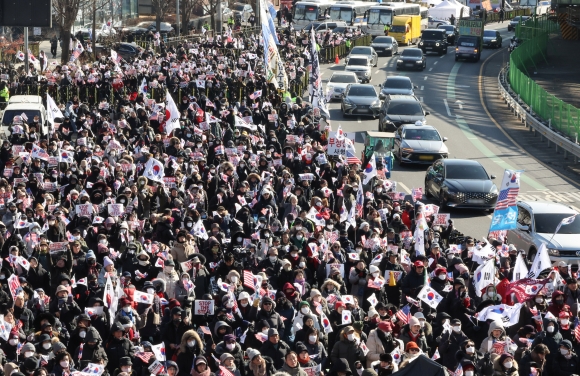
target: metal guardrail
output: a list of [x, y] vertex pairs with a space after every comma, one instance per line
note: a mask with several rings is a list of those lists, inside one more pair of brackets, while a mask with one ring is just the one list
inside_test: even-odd
[[541, 138], [546, 138], [549, 147], [552, 142], [557, 153], [559, 148], [564, 151], [564, 158], [567, 158], [569, 152], [574, 158], [574, 162], [577, 163], [580, 157], [580, 146], [578, 143], [578, 133], [574, 140], [559, 132], [551, 126], [551, 120], [545, 121], [535, 114], [531, 108], [521, 100], [519, 94], [514, 92], [506, 78], [508, 76], [509, 64], [502, 68], [498, 77], [498, 87], [500, 95], [511, 110], [533, 133], [539, 133]]

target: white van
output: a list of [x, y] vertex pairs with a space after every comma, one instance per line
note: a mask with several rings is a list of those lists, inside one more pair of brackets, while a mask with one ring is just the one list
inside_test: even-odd
[[40, 131], [42, 135], [48, 135], [50, 125], [47, 119], [47, 112], [41, 97], [36, 95], [15, 95], [10, 98], [6, 107], [2, 114], [2, 118], [0, 134], [6, 137], [10, 137], [10, 132], [8, 128], [12, 123], [15, 116], [20, 116], [23, 112], [31, 122], [35, 116], [39, 116], [41, 127]]

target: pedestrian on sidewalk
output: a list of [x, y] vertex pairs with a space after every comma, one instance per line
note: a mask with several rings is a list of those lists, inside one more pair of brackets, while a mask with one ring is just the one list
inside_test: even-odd
[[503, 23], [504, 22], [504, 18], [505, 12], [503, 8], [501, 8], [499, 12], [499, 17], [500, 23]]
[[56, 58], [57, 52], [58, 40], [55, 34], [54, 36], [50, 39], [51, 50], [52, 58]]
[[455, 14], [451, 14], [451, 15], [449, 20], [451, 25], [455, 25], [455, 21], [456, 19], [454, 15]]

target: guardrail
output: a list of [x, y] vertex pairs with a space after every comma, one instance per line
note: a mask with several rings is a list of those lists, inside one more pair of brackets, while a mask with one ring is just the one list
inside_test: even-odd
[[509, 87], [522, 102], [528, 107], [530, 112], [535, 118], [539, 119], [551, 129], [560, 133], [560, 135], [576, 142], [580, 133], [580, 110], [571, 105], [560, 100], [545, 90], [528, 75], [528, 68], [536, 66], [542, 60], [547, 62], [546, 57], [550, 34], [558, 31], [558, 24], [549, 19], [549, 15], [545, 15], [517, 26], [516, 33], [518, 39], [524, 41], [510, 54]]
[[[512, 19], [517, 16], [529, 16], [531, 12], [531, 8], [525, 8], [523, 9], [516, 9], [509, 11], [504, 11], [504, 22], [508, 22]], [[500, 22], [500, 16], [499, 12], [486, 12], [485, 23], [496, 22]]]
[[578, 133], [573, 139], [565, 135], [553, 128], [551, 120], [545, 121], [533, 112], [533, 108], [527, 105], [515, 91], [511, 87], [507, 79], [508, 71], [512, 69], [511, 64], [507, 64], [500, 72], [498, 76], [498, 87], [500, 95], [511, 110], [515, 116], [519, 118], [530, 131], [540, 135], [542, 141], [546, 139], [549, 147], [554, 143], [556, 154], [561, 148], [564, 153], [564, 158], [567, 158], [569, 152], [574, 158], [574, 163], [577, 163], [580, 157], [580, 146], [578, 143]]
[[[339, 59], [347, 56], [350, 51], [346, 46], [345, 42], [341, 42], [339, 45], [322, 47], [319, 52], [319, 56], [322, 63], [328, 63], [333, 61], [338, 54]], [[357, 38], [351, 38], [351, 47], [362, 46], [369, 46], [372, 41], [372, 37], [370, 34], [366, 34]]]

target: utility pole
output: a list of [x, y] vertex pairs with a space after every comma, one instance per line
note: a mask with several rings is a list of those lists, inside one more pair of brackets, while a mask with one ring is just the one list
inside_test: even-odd
[[28, 51], [29, 47], [28, 42], [28, 27], [25, 27], [24, 30], [24, 46], [25, 62], [24, 67], [25, 65], [25, 71], [28, 76], [29, 70], [29, 55]]
[[177, 28], [176, 35], [178, 37], [180, 37], [180, 1], [178, 0], [176, 0], [176, 24]]
[[218, 1], [217, 8], [217, 16], [216, 25], [214, 33], [219, 34], [217, 33], [221, 34], [222, 32], [223, 15], [222, 4], [222, 0], [216, 0]]

